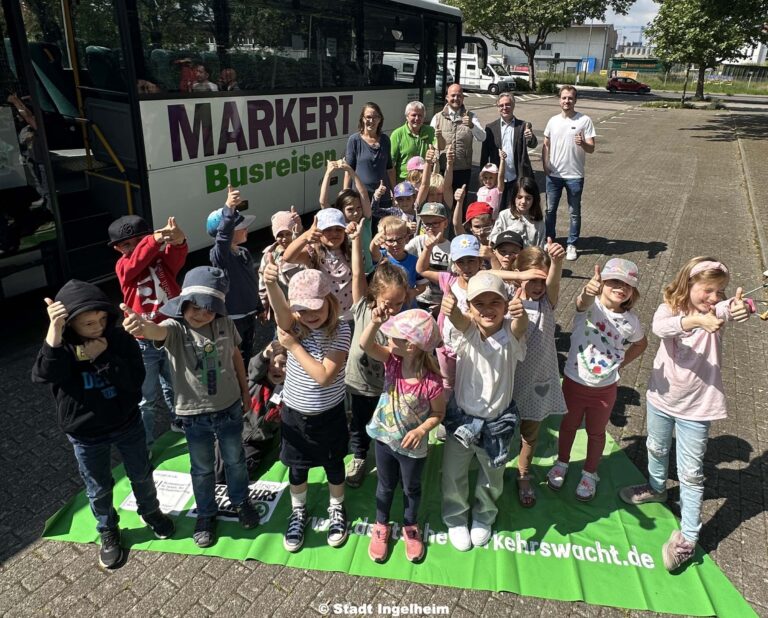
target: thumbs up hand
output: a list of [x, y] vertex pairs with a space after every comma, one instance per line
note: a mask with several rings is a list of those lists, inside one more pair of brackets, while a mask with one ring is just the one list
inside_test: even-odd
[[717, 318], [713, 307], [708, 313], [697, 316], [698, 318], [698, 326], [709, 333], [715, 333], [721, 328], [724, 323], [724, 320]]
[[470, 127], [471, 121], [470, 115], [466, 112], [462, 117], [462, 124], [466, 127]]
[[385, 185], [384, 184], [383, 180], [380, 180], [380, 184], [379, 185], [375, 191], [373, 197], [376, 200], [381, 200], [386, 193], [387, 190]]
[[743, 299], [743, 287], [738, 287], [734, 298], [730, 302], [729, 307], [731, 314], [733, 320], [740, 322], [746, 321], [749, 317], [750, 313], [748, 305]]
[[312, 225], [306, 233], [308, 243], [315, 243], [320, 242], [321, 236], [321, 232], [318, 228], [317, 215], [315, 215]]
[[351, 242], [358, 238], [360, 238], [364, 223], [365, 219], [366, 218], [362, 218], [359, 222], [351, 222], [347, 224], [346, 231], [347, 236]]
[[266, 253], [265, 267], [262, 275], [262, 279], [266, 285], [270, 285], [277, 284], [279, 280], [279, 268], [275, 262], [272, 252], [270, 251]]
[[68, 315], [66, 307], [60, 302], [55, 302], [51, 299], [46, 297], [44, 300], [47, 306], [47, 311], [50, 322], [45, 341], [51, 347], [57, 347], [61, 345], [63, 333]]
[[145, 336], [145, 326], [147, 325], [147, 321], [139, 314], [134, 311], [124, 303], [120, 303], [120, 308], [123, 312], [125, 317], [124, 317], [122, 325], [125, 330], [136, 337]]
[[451, 318], [450, 317], [454, 310], [458, 310], [457, 304], [457, 300], [455, 296], [451, 290], [447, 290], [443, 296], [441, 307], [441, 313], [447, 317]]
[[553, 262], [562, 262], [565, 256], [565, 252], [564, 248], [560, 244], [553, 242], [551, 238], [547, 238], [546, 250]]
[[240, 195], [240, 191], [233, 188], [231, 184], [227, 188], [227, 198], [225, 203], [227, 207], [231, 209], [235, 209], [239, 205], [241, 201]]
[[522, 303], [522, 294], [523, 290], [522, 286], [517, 288], [513, 297], [508, 304], [508, 312], [513, 319], [517, 319], [522, 317], [526, 313], [524, 307]]
[[462, 205], [466, 195], [466, 184], [463, 184], [461, 188], [456, 189], [454, 196], [454, 200], [457, 206]]
[[292, 224], [292, 231], [293, 235], [301, 233], [303, 228], [300, 216], [296, 210], [295, 206], [291, 204], [290, 212]]
[[594, 268], [594, 274], [592, 278], [587, 284], [584, 289], [585, 296], [595, 297], [599, 294], [602, 286], [602, 281], [600, 273], [601, 269], [599, 264], [596, 264]]

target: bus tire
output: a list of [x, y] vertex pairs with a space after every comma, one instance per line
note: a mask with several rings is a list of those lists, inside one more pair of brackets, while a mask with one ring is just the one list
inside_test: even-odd
[[488, 88], [488, 92], [491, 94], [495, 95], [499, 93], [499, 86], [496, 84], [490, 84]]

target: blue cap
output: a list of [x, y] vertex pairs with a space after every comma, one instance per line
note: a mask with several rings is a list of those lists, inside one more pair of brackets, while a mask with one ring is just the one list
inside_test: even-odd
[[450, 258], [452, 261], [456, 261], [464, 257], [479, 257], [480, 253], [480, 244], [477, 238], [474, 235], [464, 234], [455, 237], [451, 242], [450, 251]]
[[[221, 223], [224, 216], [224, 207], [211, 212], [208, 217], [206, 223], [206, 232], [212, 237], [216, 237]], [[248, 228], [256, 218], [254, 215], [244, 215], [236, 210], [235, 213], [235, 228], [236, 230]]]
[[346, 228], [347, 223], [342, 212], [335, 208], [327, 208], [320, 210], [317, 214], [317, 228], [321, 231], [333, 227], [339, 227]]
[[396, 198], [413, 196], [417, 193], [416, 189], [413, 184], [408, 181], [404, 181], [394, 186], [394, 197]]

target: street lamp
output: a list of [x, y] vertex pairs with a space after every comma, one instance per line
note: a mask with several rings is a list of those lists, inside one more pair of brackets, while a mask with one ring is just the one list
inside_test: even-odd
[[590, 22], [587, 51], [586, 58], [586, 63], [584, 64], [583, 75], [583, 79], [586, 80], [587, 68], [589, 64], [589, 56], [591, 43], [592, 31], [594, 20], [595, 19], [591, 19]]

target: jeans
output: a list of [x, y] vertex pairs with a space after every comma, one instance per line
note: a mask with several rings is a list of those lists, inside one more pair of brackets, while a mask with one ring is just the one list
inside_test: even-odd
[[351, 404], [352, 417], [350, 421], [350, 449], [355, 458], [365, 459], [369, 450], [371, 439], [368, 435], [366, 430], [366, 426], [370, 421], [379, 401], [379, 397], [373, 397], [351, 394]]
[[551, 176], [546, 176], [546, 183], [547, 208], [546, 215], [546, 235], [554, 240], [556, 236], [556, 226], [557, 212], [563, 189], [565, 189], [569, 208], [570, 222], [567, 244], [575, 246], [580, 236], [581, 216], [581, 199], [584, 182], [584, 178], [565, 179]]
[[222, 458], [224, 462], [229, 499], [233, 506], [239, 506], [244, 503], [248, 496], [248, 476], [242, 444], [243, 412], [242, 404], [238, 399], [231, 407], [219, 412], [180, 416], [188, 445], [190, 459], [193, 490], [197, 505], [198, 517], [214, 517], [218, 511], [215, 495], [215, 441], [218, 440]]
[[704, 490], [704, 458], [707, 446], [710, 421], [687, 420], [669, 415], [647, 402], [647, 420], [648, 436], [647, 441], [649, 482], [654, 491], [660, 492], [665, 490], [673, 429], [675, 430], [677, 441], [677, 468], [680, 485], [681, 517], [681, 532], [687, 541], [697, 542], [701, 526], [701, 512]]
[[147, 445], [151, 446], [154, 441], [155, 412], [160, 406], [161, 396], [171, 414], [171, 420], [176, 420], [170, 363], [165, 350], [156, 348], [150, 341], [143, 339], [137, 339], [141, 351], [146, 373], [142, 388], [142, 399], [139, 405], [146, 434]]
[[375, 444], [376, 463], [378, 479], [376, 493], [377, 514], [375, 520], [379, 523], [389, 523], [390, 513], [395, 491], [400, 480], [404, 495], [404, 512], [403, 525], [412, 525], [417, 523], [419, 506], [421, 499], [421, 477], [427, 458], [413, 458], [394, 451], [388, 446], [376, 439]]
[[97, 521], [97, 530], [100, 533], [118, 528], [119, 517], [113, 505], [113, 490], [114, 482], [111, 466], [111, 448], [113, 444], [121, 454], [126, 474], [130, 481], [138, 507], [139, 516], [156, 512], [160, 508], [152, 474], [153, 468], [149, 458], [143, 424], [138, 419], [126, 430], [111, 433], [97, 439], [79, 439], [67, 434], [69, 440], [73, 446], [81, 477], [84, 482], [91, 509]]

